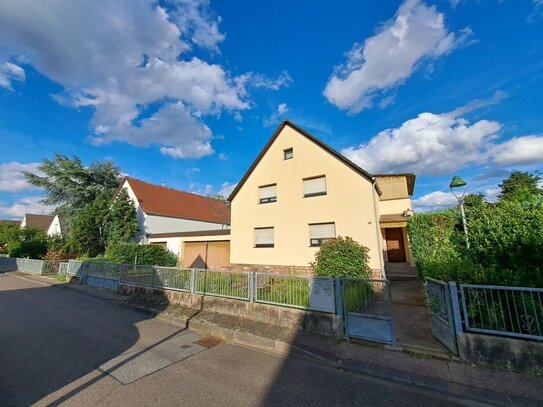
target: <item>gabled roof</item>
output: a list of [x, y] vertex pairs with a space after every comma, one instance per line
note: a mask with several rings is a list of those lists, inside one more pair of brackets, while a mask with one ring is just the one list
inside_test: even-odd
[[390, 173], [388, 174], [374, 174], [374, 177], [397, 177], [402, 176], [406, 177], [406, 179], [409, 197], [413, 195], [416, 176], [416, 174], [414, 173]]
[[55, 217], [56, 216], [48, 215], [28, 214], [28, 212], [25, 216], [26, 222], [25, 227], [32, 227], [37, 228], [47, 233], [48, 230]]
[[169, 217], [224, 224], [230, 224], [230, 208], [222, 201], [187, 192], [161, 186], [149, 183], [130, 177], [125, 177], [121, 183], [121, 187], [127, 181], [136, 196], [142, 209], [146, 214]]
[[374, 184], [375, 181], [372, 175], [338, 152], [320, 140], [292, 122], [288, 120], [284, 120], [279, 126], [262, 150], [231, 194], [228, 199], [230, 202], [241, 188], [263, 157], [284, 128], [285, 126], [289, 126], [323, 149], [331, 155], [342, 162], [354, 171]]

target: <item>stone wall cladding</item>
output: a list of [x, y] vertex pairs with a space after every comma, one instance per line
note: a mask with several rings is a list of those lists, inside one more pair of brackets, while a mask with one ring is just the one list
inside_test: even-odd
[[332, 337], [338, 337], [342, 335], [340, 322], [336, 315], [297, 309], [233, 299], [198, 294], [194, 295], [188, 292], [148, 288], [121, 283], [119, 287], [119, 293], [126, 295], [134, 295], [147, 300], [164, 302], [165, 300], [169, 303], [216, 313], [230, 315], [289, 328], [296, 328], [302, 331]]

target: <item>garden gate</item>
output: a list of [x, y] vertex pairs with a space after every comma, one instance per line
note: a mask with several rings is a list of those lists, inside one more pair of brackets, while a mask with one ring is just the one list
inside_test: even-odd
[[392, 313], [392, 300], [389, 280], [355, 279], [346, 278], [340, 280], [340, 288], [343, 311], [344, 328], [346, 336], [371, 341], [379, 342], [394, 345], [396, 340], [395, 336], [394, 321]]
[[452, 352], [458, 354], [457, 346], [453, 310], [452, 303], [453, 299], [452, 295], [457, 295], [457, 292], [451, 293], [450, 287], [447, 283], [426, 277], [425, 281], [427, 304], [430, 316], [430, 321], [431, 331], [433, 335], [437, 339]]

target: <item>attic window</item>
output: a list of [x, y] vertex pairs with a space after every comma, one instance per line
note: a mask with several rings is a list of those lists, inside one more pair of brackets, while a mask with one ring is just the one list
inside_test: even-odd
[[293, 157], [293, 148], [289, 148], [284, 150], [284, 160], [292, 159]]

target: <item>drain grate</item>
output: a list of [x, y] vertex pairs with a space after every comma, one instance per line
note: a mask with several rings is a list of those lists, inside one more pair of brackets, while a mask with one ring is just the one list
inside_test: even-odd
[[199, 340], [194, 342], [194, 343], [209, 349], [218, 345], [221, 343], [221, 339], [218, 338], [213, 336], [207, 336]]

